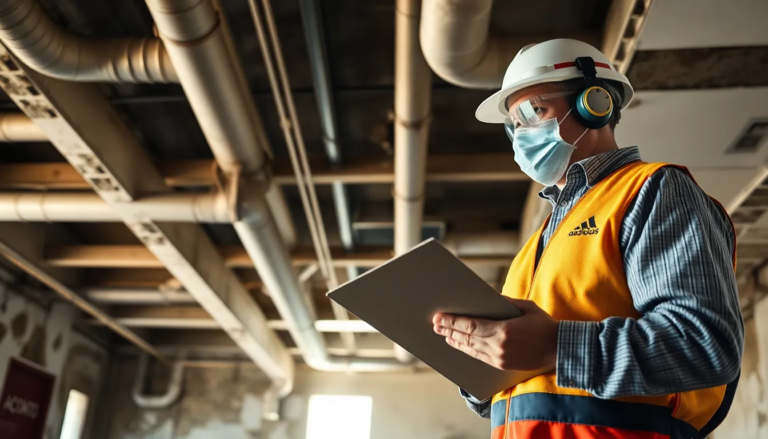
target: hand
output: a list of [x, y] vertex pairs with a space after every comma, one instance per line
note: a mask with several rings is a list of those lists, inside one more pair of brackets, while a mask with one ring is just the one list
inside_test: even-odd
[[507, 298], [522, 312], [523, 316], [503, 321], [496, 321], [458, 316], [449, 314], [436, 314], [433, 319], [434, 331], [438, 334], [444, 336], [449, 345], [473, 357], [501, 370], [535, 370], [556, 367], [558, 329], [559, 323], [532, 301]]

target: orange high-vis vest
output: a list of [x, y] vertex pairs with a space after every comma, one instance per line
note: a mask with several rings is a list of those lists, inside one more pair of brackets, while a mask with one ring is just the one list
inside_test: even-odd
[[[647, 179], [666, 164], [634, 162], [620, 168], [590, 188], [565, 217], [544, 249], [536, 267], [537, 247], [545, 224], [527, 243], [513, 261], [503, 291], [504, 296], [532, 300], [557, 320], [584, 321], [601, 321], [610, 317], [641, 318], [640, 313], [635, 309], [624, 270], [619, 234], [625, 213]], [[609, 400], [597, 398], [585, 391], [556, 386], [556, 372], [550, 372], [533, 378], [495, 395], [491, 405], [492, 439], [567, 438], [616, 438], [657, 439], [675, 437], [696, 438], [702, 429], [711, 427], [710, 421], [724, 415], [721, 405], [727, 410], [732, 394], [726, 395], [726, 386], [653, 397], [638, 396]]]

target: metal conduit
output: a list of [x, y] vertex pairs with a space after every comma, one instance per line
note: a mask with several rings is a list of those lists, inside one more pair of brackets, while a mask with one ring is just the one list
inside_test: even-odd
[[[300, 7], [305, 33], [313, 79], [314, 87], [323, 133], [323, 138], [327, 157], [332, 167], [340, 166], [341, 162], [341, 153], [338, 143], [336, 117], [331, 90], [331, 85], [324, 34], [317, 0], [301, 0]], [[340, 237], [343, 248], [348, 251], [353, 250], [354, 246], [351, 219], [350, 206], [345, 185], [335, 180], [332, 185], [333, 196]], [[354, 352], [356, 348], [356, 342], [353, 334], [342, 334], [342, 341], [347, 349]], [[347, 269], [348, 279], [352, 280], [358, 276], [358, 268], [350, 265]], [[347, 312], [334, 303], [334, 313], [343, 318], [348, 318]]]
[[[306, 362], [312, 367], [323, 370], [363, 370], [376, 371], [398, 369], [400, 365], [385, 361], [331, 359], [321, 335], [314, 327], [310, 313], [304, 302], [302, 290], [292, 268], [287, 250], [278, 233], [271, 214], [264, 201], [265, 186], [257, 179], [264, 163], [262, 148], [266, 147], [266, 139], [257, 116], [256, 110], [245, 83], [241, 66], [233, 57], [227, 41], [230, 37], [216, 24], [222, 22], [209, 0], [147, 0], [147, 4], [155, 20], [160, 37], [165, 43], [183, 87], [218, 163], [232, 178], [240, 173], [239, 206], [240, 220], [233, 225], [283, 318], [290, 326], [290, 332], [299, 347]], [[191, 26], [199, 22], [206, 26]]]
[[71, 81], [98, 82], [124, 82], [167, 83], [178, 82], [174, 69], [160, 39], [153, 38], [95, 39], [78, 36], [64, 30], [53, 23], [36, 0], [2, 0], [0, 4], [0, 37], [9, 49], [26, 64], [42, 74]]
[[[267, 40], [258, 6], [255, 1], [251, 0], [250, 5], [255, 27], [257, 32], [276, 104], [297, 182], [299, 191], [321, 271], [329, 288], [334, 289], [339, 283], [332, 262], [329, 245], [316, 194], [311, 170], [307, 157], [303, 138], [291, 90], [269, 1], [262, 1], [266, 23], [270, 38]], [[349, 315], [345, 309], [332, 301], [332, 309], [335, 317], [342, 321], [349, 321]], [[349, 352], [356, 352], [356, 345], [354, 334], [342, 334], [342, 341]]]

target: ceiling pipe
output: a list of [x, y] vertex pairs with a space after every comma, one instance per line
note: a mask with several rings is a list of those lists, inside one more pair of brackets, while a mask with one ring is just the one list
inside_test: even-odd
[[184, 290], [165, 290], [161, 288], [137, 287], [89, 287], [82, 290], [83, 294], [91, 301], [95, 303], [106, 304], [130, 304], [157, 305], [161, 304], [168, 305], [189, 305], [198, 303], [193, 296]]
[[22, 113], [12, 113], [10, 114], [0, 114], [0, 142], [44, 142], [49, 140], [41, 129], [28, 117]]
[[600, 33], [586, 32], [553, 32], [546, 34], [501, 35], [495, 36], [488, 35], [493, 0], [423, 0], [420, 33], [421, 46], [427, 62], [433, 71], [444, 80], [460, 87], [482, 89], [492, 89], [500, 86], [507, 67], [516, 54], [526, 45], [554, 38], [570, 38], [577, 39], [598, 47], [600, 42]]
[[[304, 27], [312, 74], [316, 99], [322, 127], [325, 150], [331, 168], [338, 168], [342, 161], [340, 148], [338, 144], [336, 117], [332, 94], [332, 90], [325, 39], [319, 7], [317, 0], [300, 0], [300, 9]], [[354, 250], [354, 245], [350, 204], [345, 185], [339, 181], [333, 181], [332, 190], [340, 238], [343, 248], [347, 251]], [[353, 334], [342, 334], [342, 340], [346, 348], [354, 352], [356, 348], [356, 341]], [[333, 302], [333, 313], [343, 319], [349, 319], [347, 311]], [[357, 266], [347, 266], [347, 280], [355, 279], [360, 274]]]
[[[0, 193], [0, 221], [29, 222], [122, 222], [122, 217], [116, 213], [115, 209], [95, 193], [61, 192], [19, 192], [15, 193]], [[224, 192], [198, 194], [194, 193], [173, 193], [149, 196], [129, 203], [119, 203], [120, 207], [138, 216], [160, 222], [223, 223], [231, 223], [233, 216], [230, 201]]]
[[[395, 255], [401, 255], [422, 241], [422, 231], [426, 165], [431, 105], [432, 76], [418, 42], [420, 0], [397, 0], [396, 5], [395, 78], [395, 181], [394, 189], [395, 210]], [[396, 358], [404, 363], [412, 362], [416, 359], [402, 348], [396, 345]]]
[[280, 313], [289, 326], [290, 332], [309, 366], [322, 370], [386, 371], [400, 368], [398, 364], [388, 361], [330, 358], [322, 335], [316, 330], [297, 278], [293, 271], [288, 251], [275, 226], [272, 214], [265, 203], [266, 186], [262, 179], [267, 141], [242, 72], [242, 68], [234, 55], [230, 38], [221, 25], [223, 21], [209, 0], [147, 0], [147, 4], [176, 69], [181, 83], [219, 165], [228, 176], [235, 179], [239, 175], [239, 221], [234, 223], [234, 227]]
[[[245, 178], [260, 178], [266, 164], [271, 158], [271, 151], [266, 133], [257, 111], [241, 67], [231, 68], [237, 56], [223, 16], [219, 14], [210, 0], [146, 0], [147, 5], [155, 21], [158, 33], [177, 70], [183, 89], [220, 168], [228, 175], [242, 174]], [[278, 220], [278, 229], [286, 245], [293, 246], [296, 241], [296, 234], [290, 214], [279, 188], [268, 188], [267, 197], [270, 209]]]
[[[332, 88], [324, 33], [317, 0], [301, 0], [300, 5], [313, 80], [314, 87], [323, 133], [323, 139], [327, 157], [332, 168], [340, 166], [342, 161], [340, 148], [338, 142], [336, 115], [332, 94]], [[354, 246], [350, 209], [350, 204], [345, 185], [340, 182], [333, 182], [332, 187], [333, 195], [341, 242], [345, 250], [352, 250]], [[348, 273], [351, 280], [357, 276], [357, 267], [349, 267]]]
[[11, 51], [26, 64], [41, 74], [71, 81], [98, 82], [169, 83], [178, 82], [173, 66], [161, 41], [155, 38], [94, 39], [75, 35], [61, 28], [51, 21], [37, 0], [5, 0], [0, 3], [0, 38]]
[[174, 362], [168, 387], [165, 393], [161, 395], [147, 395], [143, 394], [149, 361], [149, 357], [146, 353], [142, 353], [139, 358], [136, 378], [134, 384], [132, 391], [132, 399], [137, 406], [143, 409], [165, 409], [173, 405], [179, 398], [183, 389], [184, 364], [182, 355]]

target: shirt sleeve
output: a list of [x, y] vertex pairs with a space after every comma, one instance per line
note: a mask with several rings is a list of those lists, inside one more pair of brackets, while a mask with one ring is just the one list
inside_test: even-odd
[[479, 416], [483, 418], [490, 419], [491, 415], [491, 405], [492, 401], [491, 398], [484, 400], [480, 400], [471, 395], [467, 392], [460, 388], [459, 390], [461, 395], [465, 400], [470, 410], [471, 410]]
[[647, 181], [630, 207], [622, 225], [621, 244], [629, 287], [635, 307], [642, 315], [639, 319], [614, 317], [598, 322], [560, 322], [557, 351], [557, 382], [559, 386], [583, 389], [600, 398], [614, 398], [633, 395], [658, 395], [701, 389], [730, 383], [738, 376], [742, 356], [744, 332], [732, 262], [732, 253], [735, 245], [732, 224], [721, 207], [710, 199], [682, 170], [664, 167]]

